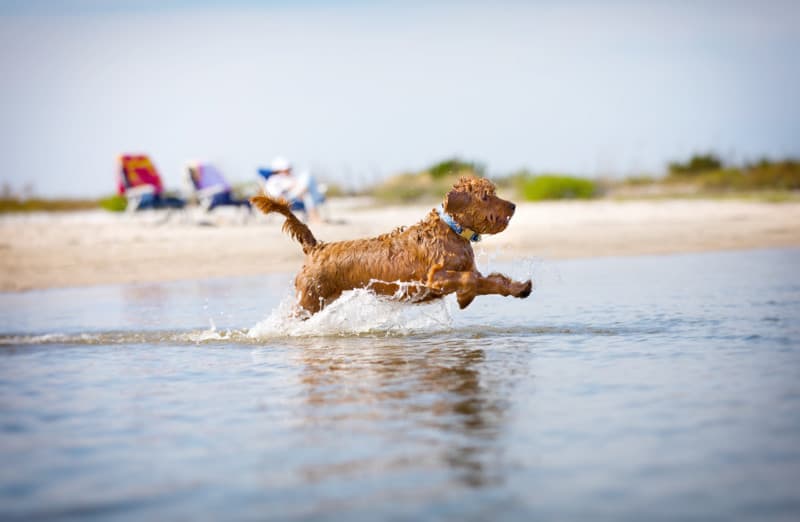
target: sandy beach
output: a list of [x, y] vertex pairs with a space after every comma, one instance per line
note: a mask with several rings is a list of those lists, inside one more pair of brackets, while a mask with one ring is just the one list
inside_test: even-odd
[[[0, 215], [0, 292], [63, 287], [249, 275], [271, 272], [296, 272], [302, 261], [301, 249], [280, 231], [280, 218], [251, 215], [221, 209], [209, 215], [188, 211], [170, 214], [148, 212], [132, 215], [113, 214], [102, 211]], [[480, 246], [501, 261], [529, 257], [552, 259], [599, 256], [622, 256], [773, 247], [800, 246], [800, 203], [778, 204], [738, 201], [695, 200], [670, 200], [662, 201], [633, 201], [555, 202], [520, 205], [506, 232], [485, 238]], [[366, 199], [333, 199], [326, 212], [331, 221], [311, 228], [320, 240], [333, 241], [374, 235], [419, 221], [432, 206], [381, 207]]]

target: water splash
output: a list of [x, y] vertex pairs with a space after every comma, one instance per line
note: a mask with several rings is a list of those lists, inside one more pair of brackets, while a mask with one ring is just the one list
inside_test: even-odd
[[145, 344], [156, 345], [174, 345], [178, 346], [187, 345], [212, 344], [222, 341], [227, 343], [246, 344], [254, 344], [253, 340], [246, 335], [247, 331], [237, 330], [227, 330], [221, 333], [215, 329], [198, 331], [142, 331], [138, 332], [124, 331], [116, 331], [68, 334], [64, 333], [52, 333], [37, 335], [0, 335], [0, 346], [51, 345], [141, 345]]
[[5, 345], [25, 345], [48, 344], [66, 343], [70, 344], [74, 343], [87, 344], [92, 344], [97, 336], [89, 334], [79, 334], [71, 335], [59, 333], [49, 333], [38, 335], [4, 335], [0, 336], [0, 346]]
[[[219, 330], [209, 317], [209, 329], [188, 331], [114, 331], [83, 333], [61, 333], [5, 335], [0, 334], [0, 346], [45, 345], [114, 345], [137, 344], [170, 345], [214, 345], [219, 343], [248, 344], [257, 344], [266, 339], [295, 337], [345, 336], [367, 334], [378, 334], [403, 336], [421, 333], [438, 333], [451, 331], [452, 319], [448, 303], [443, 299], [424, 304], [418, 304], [380, 296], [367, 289], [360, 289], [346, 292], [337, 300], [322, 311], [310, 317], [297, 316], [293, 298], [287, 298], [265, 319], [250, 329], [233, 329]], [[398, 295], [407, 293], [407, 289], [400, 289]]]
[[[279, 316], [277, 310], [251, 330], [227, 330], [223, 332], [207, 330], [194, 332], [160, 331], [131, 332], [127, 331], [71, 334], [13, 335], [0, 334], [0, 349], [12, 347], [58, 345], [79, 346], [110, 346], [133, 345], [168, 346], [225, 346], [241, 345], [262, 346], [265, 340], [279, 340], [285, 338], [332, 336], [344, 337], [365, 334], [382, 334], [386, 336], [401, 336], [419, 334], [448, 336], [456, 333], [458, 339], [471, 339], [484, 337], [573, 335], [584, 336], [650, 335], [662, 333], [667, 330], [658, 328], [629, 328], [590, 326], [578, 324], [556, 325], [513, 325], [507, 326], [471, 325], [454, 330], [415, 305], [410, 308], [420, 314], [411, 320], [398, 318], [387, 328], [384, 322], [371, 330], [365, 322], [355, 327], [314, 331], [309, 322], [294, 318], [289, 322], [277, 327], [270, 321]], [[325, 313], [321, 311], [319, 321], [324, 322]], [[421, 305], [425, 307], [432, 307], [435, 305]]]
[[[502, 247], [495, 247], [490, 250], [480, 245], [474, 248], [476, 266], [482, 274], [486, 275], [496, 272], [500, 272], [514, 280], [521, 281], [532, 280], [534, 284], [533, 290], [537, 290], [540, 279], [549, 278], [554, 269], [552, 265], [543, 258], [538, 256], [509, 256], [509, 251]], [[501, 265], [497, 261], [503, 257], [514, 257], [514, 263]], [[556, 277], [560, 282], [560, 275], [556, 272]]]
[[[366, 334], [407, 335], [448, 331], [453, 325], [448, 303], [444, 299], [422, 304], [412, 304], [377, 295], [368, 289], [356, 289], [343, 293], [338, 299], [316, 314], [309, 317], [297, 316], [292, 299], [286, 299], [265, 319], [250, 329], [247, 337], [261, 339], [280, 337], [354, 335]], [[408, 292], [404, 287], [397, 292]]]
[[236, 340], [236, 336], [241, 336], [241, 332], [237, 332], [229, 330], [222, 332], [218, 331], [214, 322], [213, 319], [209, 318], [209, 329], [198, 332], [192, 332], [184, 334], [186, 339], [190, 342], [201, 343], [209, 341], [225, 341]]

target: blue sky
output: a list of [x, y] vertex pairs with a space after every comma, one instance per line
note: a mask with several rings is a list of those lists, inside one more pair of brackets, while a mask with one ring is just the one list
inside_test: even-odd
[[5, 159], [0, 181], [18, 188], [30, 182], [41, 195], [97, 196], [114, 190], [114, 157], [123, 151], [151, 153], [168, 187], [180, 187], [183, 163], [194, 158], [215, 161], [231, 181], [253, 179], [255, 168], [279, 153], [323, 177], [349, 186], [361, 185], [403, 170], [413, 170], [453, 155], [484, 162], [495, 176], [521, 168], [537, 171], [566, 171], [589, 176], [661, 172], [668, 161], [711, 149], [736, 162], [761, 156], [800, 156], [800, 30], [799, 2], [576, 1], [552, 2], [268, 2], [0, 1], [0, 151]]

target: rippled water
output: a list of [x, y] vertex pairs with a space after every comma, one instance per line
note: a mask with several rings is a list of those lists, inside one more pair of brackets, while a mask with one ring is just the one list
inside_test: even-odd
[[797, 520], [800, 510], [800, 249], [741, 252], [554, 262], [531, 261], [496, 267], [521, 278], [532, 273], [538, 287], [527, 301], [483, 296], [462, 312], [453, 303], [411, 306], [385, 302], [359, 291], [313, 322], [291, 321], [285, 311], [291, 275], [254, 278], [0, 294], [0, 519], [76, 518], [150, 520], [180, 519], [493, 520]]

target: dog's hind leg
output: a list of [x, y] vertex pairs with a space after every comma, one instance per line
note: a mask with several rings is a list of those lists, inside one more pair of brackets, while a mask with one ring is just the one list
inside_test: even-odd
[[321, 283], [318, 278], [311, 278], [305, 279], [298, 276], [295, 283], [296, 292], [296, 301], [297, 305], [307, 312], [312, 315], [318, 312], [341, 296], [341, 290], [333, 289]]

